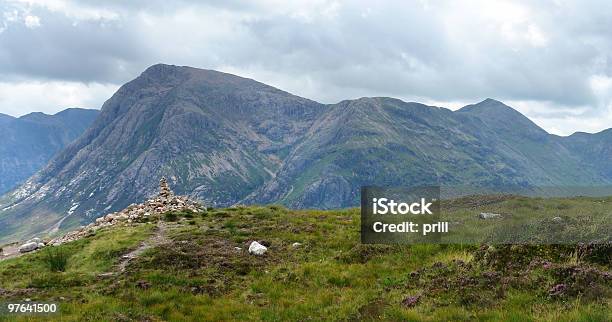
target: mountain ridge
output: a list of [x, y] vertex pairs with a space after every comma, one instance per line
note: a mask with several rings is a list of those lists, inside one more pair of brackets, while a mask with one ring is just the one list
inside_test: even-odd
[[78, 137], [93, 120], [99, 111], [95, 110], [76, 108], [71, 108], [51, 115], [39, 112], [32, 113], [17, 117], [1, 114], [0, 119], [1, 124], [0, 133], [3, 139], [0, 143], [0, 193], [4, 193], [32, 175], [51, 159], [53, 155]]
[[[602, 158], [592, 157], [601, 151], [608, 151], [610, 145], [602, 134], [570, 139], [549, 134], [511, 107], [490, 98], [457, 111], [391, 98], [380, 97], [345, 100], [335, 104], [320, 104], [250, 79], [215, 71], [159, 64], [148, 68], [138, 77], [122, 86], [103, 106], [97, 119], [81, 137], [51, 160], [48, 165], [19, 188], [0, 198], [0, 236], [25, 236], [38, 233], [59, 222], [62, 230], [88, 223], [97, 217], [142, 200], [153, 194], [160, 176], [166, 176], [179, 194], [185, 194], [214, 206], [226, 206], [238, 203], [279, 203], [298, 208], [340, 208], [358, 205], [359, 187], [365, 185], [473, 184], [487, 187], [547, 185], [587, 185], [612, 183], [612, 173]], [[598, 143], [598, 149], [584, 150], [582, 140]]]

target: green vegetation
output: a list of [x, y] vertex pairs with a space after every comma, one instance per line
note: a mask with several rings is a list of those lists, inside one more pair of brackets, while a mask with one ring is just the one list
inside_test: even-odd
[[65, 248], [56, 247], [58, 248], [52, 247], [54, 248], [47, 248], [42, 252], [44, 253], [43, 258], [50, 270], [54, 272], [65, 272], [67, 264], [70, 256]]
[[[525, 246], [515, 245], [362, 245], [359, 240], [359, 211], [355, 209], [332, 211], [294, 211], [276, 205], [208, 210], [206, 214], [174, 213], [173, 220], [166, 220], [169, 214], [130, 226], [102, 230], [83, 240], [52, 248], [70, 255], [67, 259], [64, 271], [49, 269], [47, 249], [20, 257], [0, 262], [0, 294], [6, 298], [56, 301], [60, 303], [62, 321], [155, 321], [250, 320], [280, 321], [313, 320], [471, 321], [475, 320], [506, 321], [611, 321], [612, 283], [610, 272], [610, 246], [582, 245]], [[515, 212], [519, 209], [549, 210], [566, 219], [590, 212], [610, 211], [612, 199], [499, 199], [464, 199], [446, 206], [451, 213], [474, 216], [483, 211]], [[123, 261], [122, 256], [138, 248], [144, 240], [154, 245], [129, 262], [124, 272], [119, 269]], [[247, 249], [252, 239], [270, 247], [264, 256], [249, 255]], [[56, 321], [59, 316], [36, 317]]]

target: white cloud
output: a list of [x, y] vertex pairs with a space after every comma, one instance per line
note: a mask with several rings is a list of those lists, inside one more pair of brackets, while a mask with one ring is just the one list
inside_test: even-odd
[[[135, 77], [148, 66], [159, 62], [221, 70], [253, 78], [299, 95], [327, 103], [364, 96], [389, 96], [454, 108], [489, 97], [501, 100], [521, 111], [551, 132], [565, 134], [575, 131], [596, 131], [611, 127], [612, 81], [612, 3], [608, 1], [509, 1], [505, 0], [439, 1], [296, 1], [268, 0], [250, 1], [136, 0], [132, 1], [110, 0], [4, 0], [9, 6], [0, 5], [0, 81], [37, 83], [114, 83], [115, 87]], [[90, 97], [99, 97], [98, 107], [104, 99], [95, 88], [82, 85], [80, 90], [96, 92]], [[29, 16], [39, 18], [29, 26], [39, 26], [34, 30], [23, 27]], [[0, 100], [0, 113], [12, 108]], [[11, 95], [28, 95], [24, 90]]]
[[6, 114], [14, 116], [20, 116], [33, 111], [41, 111], [49, 114], [53, 114], [66, 108], [72, 107], [91, 108], [100, 108], [102, 102], [109, 98], [117, 89], [116, 85], [94, 83], [89, 85], [78, 82], [64, 82], [60, 81], [44, 82], [33, 81], [35, 82], [24, 82], [12, 83], [0, 82], [0, 112]]
[[40, 19], [38, 16], [28, 15], [27, 15], [24, 22], [27, 28], [33, 29], [41, 26]]
[[119, 13], [99, 6], [83, 4], [78, 1], [62, 0], [4, 0], [27, 11], [34, 9], [42, 8], [55, 13], [61, 14], [74, 19], [81, 20], [115, 20], [119, 18]]

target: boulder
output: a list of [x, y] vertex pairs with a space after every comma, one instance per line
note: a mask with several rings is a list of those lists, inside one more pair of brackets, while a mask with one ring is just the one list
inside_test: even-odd
[[256, 255], [260, 256], [265, 254], [267, 251], [267, 247], [266, 247], [262, 245], [258, 242], [257, 241], [253, 241], [250, 245], [248, 250], [250, 254]]
[[37, 243], [37, 244], [42, 242], [43, 241], [39, 238], [33, 238], [29, 240], [25, 243]]
[[562, 218], [558, 216], [555, 217], [551, 220], [557, 223], [561, 223], [563, 222], [563, 218]]
[[37, 249], [38, 249], [38, 243], [34, 242], [28, 242], [19, 247], [19, 252], [21, 253], [25, 253], [33, 251]]
[[501, 214], [491, 213], [480, 213], [478, 217], [481, 219], [501, 219], [503, 216]]

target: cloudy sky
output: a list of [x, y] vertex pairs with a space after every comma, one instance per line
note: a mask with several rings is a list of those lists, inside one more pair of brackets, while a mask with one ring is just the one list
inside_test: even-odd
[[578, 131], [595, 132], [612, 127], [612, 1], [354, 1], [237, 1], [89, 0], [0, 0], [0, 113], [18, 116], [34, 111], [53, 113], [68, 107], [98, 108], [122, 84], [134, 78], [148, 66], [159, 62], [219, 70], [253, 78], [293, 93], [325, 103], [366, 96], [391, 96], [455, 109], [491, 96], [519, 110], [551, 133], [566, 135]]

